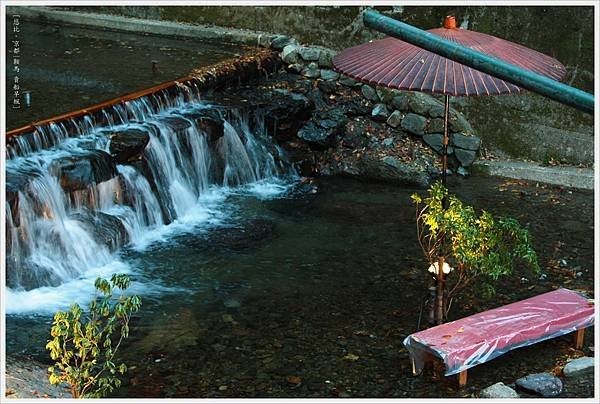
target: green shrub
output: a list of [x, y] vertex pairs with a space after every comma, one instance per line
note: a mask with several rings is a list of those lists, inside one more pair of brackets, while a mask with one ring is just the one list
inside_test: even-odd
[[[448, 286], [444, 299], [450, 300], [467, 286], [477, 286], [485, 298], [495, 293], [494, 284], [499, 277], [508, 275], [513, 273], [518, 263], [524, 263], [537, 272], [540, 270], [536, 253], [531, 244], [531, 238], [528, 231], [520, 226], [516, 219], [503, 217], [495, 218], [484, 209], [479, 215], [473, 207], [466, 205], [439, 183], [435, 183], [428, 191], [429, 196], [424, 199], [417, 194], [411, 195], [417, 210], [417, 232], [420, 245], [429, 263], [434, 264], [442, 259], [455, 269], [447, 277]], [[446, 317], [448, 304], [444, 303]]]
[[111, 392], [122, 384], [116, 373], [124, 374], [127, 369], [125, 363], [115, 364], [115, 356], [123, 340], [128, 337], [131, 314], [138, 311], [141, 305], [141, 299], [138, 295], [125, 296], [121, 293], [117, 298], [113, 296], [114, 289], [120, 289], [122, 293], [130, 284], [129, 276], [122, 274], [114, 274], [109, 281], [98, 277], [95, 282], [96, 294], [89, 306], [89, 313], [85, 313], [78, 304], [73, 304], [68, 312], [59, 311], [55, 314], [51, 332], [52, 339], [48, 341], [46, 348], [49, 352], [56, 364], [48, 369], [50, 383], [55, 384], [65, 382], [70, 385], [73, 398], [93, 398], [102, 397]]

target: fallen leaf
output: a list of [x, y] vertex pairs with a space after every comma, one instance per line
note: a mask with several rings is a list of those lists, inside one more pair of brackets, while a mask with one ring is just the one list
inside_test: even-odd
[[345, 360], [355, 361], [359, 359], [359, 356], [351, 353], [350, 353], [343, 357], [344, 361]]
[[300, 384], [302, 380], [301, 381], [301, 377], [297, 376], [288, 376], [286, 380], [287, 380], [287, 382], [291, 384], [296, 385]]

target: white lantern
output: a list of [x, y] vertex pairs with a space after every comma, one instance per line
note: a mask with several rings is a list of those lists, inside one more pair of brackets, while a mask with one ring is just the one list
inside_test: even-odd
[[[439, 273], [439, 262], [436, 262], [429, 266], [428, 271], [428, 272], [432, 273], [436, 275]], [[443, 267], [443, 273], [447, 275], [448, 274], [454, 269], [445, 261], [444, 260]]]

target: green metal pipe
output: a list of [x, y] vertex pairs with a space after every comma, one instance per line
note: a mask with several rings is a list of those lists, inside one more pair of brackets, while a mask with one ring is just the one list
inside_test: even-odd
[[559, 82], [485, 54], [463, 46], [389, 17], [372, 10], [366, 10], [363, 15], [364, 25], [427, 50], [480, 71], [491, 75], [564, 104], [578, 109], [590, 114], [594, 114], [594, 96], [586, 92]]

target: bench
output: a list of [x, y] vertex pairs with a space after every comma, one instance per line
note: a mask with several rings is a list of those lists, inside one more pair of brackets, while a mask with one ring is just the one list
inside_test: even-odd
[[403, 342], [410, 354], [413, 366], [413, 374], [419, 375], [425, 366], [441, 360], [445, 366], [445, 376], [458, 375], [459, 387], [466, 385], [468, 369], [493, 359], [509, 351], [570, 333], [575, 332], [575, 345], [579, 350], [583, 347], [584, 329], [594, 324], [594, 303], [580, 294], [568, 289], [559, 289], [530, 298], [427, 329], [407, 336]]

